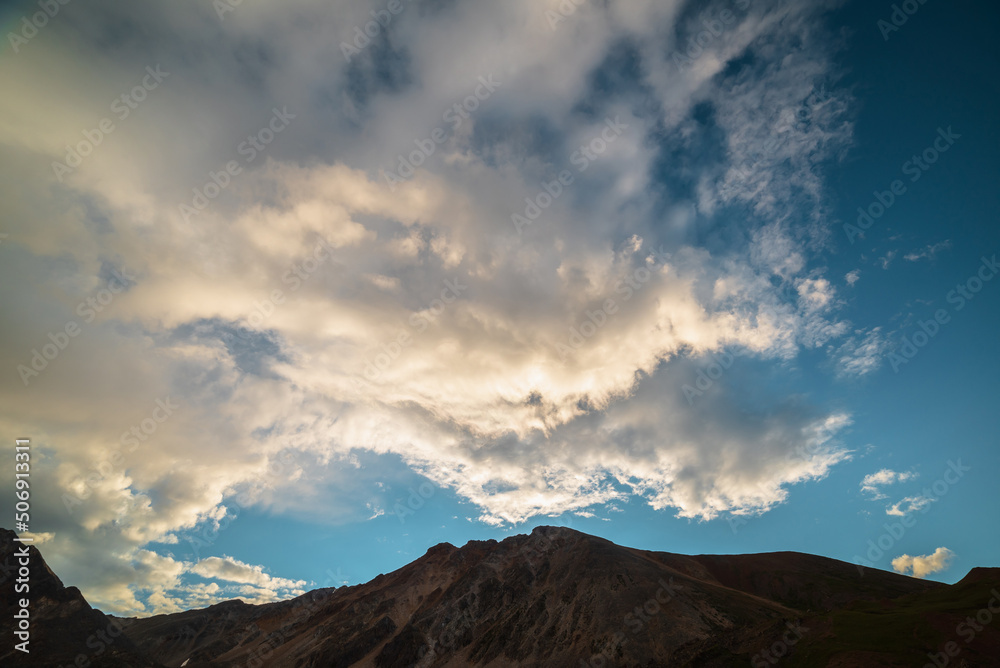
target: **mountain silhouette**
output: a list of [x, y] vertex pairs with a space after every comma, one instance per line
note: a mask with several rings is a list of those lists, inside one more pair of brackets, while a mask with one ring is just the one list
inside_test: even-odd
[[[32, 547], [32, 664], [9, 652], [0, 657], [2, 665], [69, 665], [83, 652], [92, 666], [183, 666], [187, 668], [251, 666], [395, 668], [441, 666], [596, 666], [810, 666], [846, 668], [852, 666], [1000, 666], [1000, 576], [1000, 568], [976, 568], [954, 586], [922, 580], [812, 555], [790, 552], [744, 555], [684, 555], [627, 548], [568, 528], [538, 527], [529, 535], [516, 535], [501, 541], [472, 541], [459, 548], [443, 542], [402, 568], [359, 585], [314, 590], [295, 599], [260, 605], [229, 601], [203, 609], [138, 619], [112, 617], [91, 608], [77, 589], [64, 587]], [[87, 646], [88, 638], [109, 626], [122, 631], [100, 654]], [[11, 578], [3, 582], [4, 625], [10, 623], [17, 606]], [[7, 560], [21, 545], [4, 529], [1, 558]]]

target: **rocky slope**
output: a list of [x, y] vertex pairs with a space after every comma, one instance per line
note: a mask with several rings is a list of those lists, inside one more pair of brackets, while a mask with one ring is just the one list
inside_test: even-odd
[[497, 541], [473, 541], [460, 548], [441, 543], [407, 566], [362, 585], [316, 590], [294, 600], [258, 606], [231, 601], [204, 609], [147, 618], [119, 620], [132, 649], [154, 662], [133, 665], [344, 667], [395, 668], [413, 666], [771, 666], [922, 666], [939, 652], [954, 665], [1000, 666], [1000, 623], [979, 623], [979, 630], [962, 626], [968, 617], [984, 622], [991, 602], [1000, 615], [1000, 569], [976, 569], [954, 586], [929, 582], [800, 553], [717, 556], [692, 556], [635, 550], [565, 528], [540, 527], [531, 533]]
[[[87, 666], [117, 668], [151, 667], [159, 668], [160, 664], [141, 653], [124, 633], [118, 621], [92, 608], [76, 587], [66, 587], [46, 564], [37, 548], [28, 545], [26, 557], [22, 553], [24, 545], [14, 541], [16, 534], [8, 529], [0, 529], [0, 627], [4, 641], [0, 648], [0, 666]], [[20, 610], [19, 599], [28, 599], [29, 629], [28, 655], [14, 648], [20, 639], [11, 640], [14, 636], [14, 617]], [[26, 578], [19, 572], [24, 561], [28, 561]], [[18, 585], [27, 586], [27, 590], [18, 590]]]

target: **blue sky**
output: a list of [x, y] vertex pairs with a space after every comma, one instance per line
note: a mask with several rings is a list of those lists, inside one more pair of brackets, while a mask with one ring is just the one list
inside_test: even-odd
[[[996, 505], [1000, 292], [990, 261], [1000, 250], [996, 108], [998, 8], [981, 3], [928, 1], [891, 32], [892, 2], [590, 2], [559, 14], [559, 2], [408, 2], [358, 39], [381, 3], [296, 1], [245, 3], [219, 15], [210, 3], [66, 4], [34, 34], [23, 30], [32, 3], [6, 4], [0, 70], [9, 90], [2, 105], [0, 300], [5, 316], [1, 424], [33, 444], [33, 532], [54, 570], [105, 611], [146, 616], [239, 596], [254, 603], [287, 597], [312, 587], [361, 583], [415, 559], [436, 543], [504, 537], [544, 524], [564, 525], [643, 549], [697, 554], [796, 550], [954, 583], [975, 566], [1000, 566], [1000, 534], [988, 511]], [[859, 207], [877, 215], [861, 234], [856, 228]]]

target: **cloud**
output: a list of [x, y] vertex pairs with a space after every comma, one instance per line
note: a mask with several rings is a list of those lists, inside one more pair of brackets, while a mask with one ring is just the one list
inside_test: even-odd
[[[691, 405], [684, 396], [705, 358], [724, 349], [779, 366], [793, 363], [803, 350], [823, 349], [860, 374], [870, 368], [872, 332], [849, 350], [840, 347], [850, 331], [834, 281], [810, 259], [829, 242], [823, 166], [851, 143], [850, 94], [838, 85], [835, 39], [816, 26], [828, 3], [782, 3], [770, 10], [756, 6], [682, 74], [668, 56], [694, 29], [680, 2], [617, 3], [576, 14], [552, 32], [537, 1], [447, 3], [401, 16], [348, 64], [338, 46], [371, 16], [358, 3], [296, 0], [289, 5], [245, 5], [219, 21], [211, 7], [181, 8], [175, 3], [89, 3], [71, 29], [53, 23], [32, 42], [33, 59], [0, 60], [4, 81], [0, 198], [6, 219], [0, 298], [9, 321], [0, 360], [13, 371], [71, 320], [86, 329], [27, 386], [14, 372], [0, 379], [1, 429], [37, 437], [59, 492], [39, 504], [56, 568], [97, 603], [117, 612], [165, 610], [233, 590], [197, 587], [183, 561], [163, 552], [200, 528], [217, 529], [238, 497], [249, 505], [326, 522], [366, 521], [396, 502], [354, 463], [360, 457], [381, 471], [415, 471], [479, 507], [479, 520], [494, 525], [522, 522], [536, 515], [582, 512], [635, 497], [654, 508], [692, 519], [763, 512], [786, 500], [788, 486], [822, 478], [849, 456], [839, 438], [851, 418], [842, 412], [761, 391], [749, 404], [725, 377]], [[171, 75], [71, 173], [57, 178], [51, 170], [145, 70], [158, 63]], [[287, 591], [247, 564], [217, 558], [193, 567], [271, 595]], [[439, 126], [449, 132], [411, 178], [390, 191], [378, 170], [395, 167]], [[130, 268], [135, 282], [85, 321], [76, 308], [105, 289], [109, 266]], [[510, 222], [564, 170], [574, 178], [521, 235]], [[253, 159], [239, 149], [279, 108], [296, 115]], [[443, 116], [492, 73], [502, 86], [459, 124]], [[166, 396], [181, 406], [133, 449], [125, 438]], [[602, 137], [608, 119], [629, 126], [582, 170], [579, 151]], [[242, 170], [192, 215], [180, 206], [194, 206], [233, 159]], [[108, 30], [143, 25], [148, 40], [107, 39]], [[87, 497], [66, 507], [64, 493]]]
[[366, 507], [373, 513], [367, 518], [370, 520], [375, 519], [382, 516], [386, 514], [384, 509], [376, 506], [371, 503], [366, 503]]
[[845, 280], [849, 286], [853, 287], [855, 283], [857, 283], [860, 278], [861, 273], [860, 270], [853, 270], [845, 275]]
[[918, 476], [913, 472], [898, 472], [888, 469], [882, 469], [877, 472], [865, 476], [860, 485], [862, 492], [871, 494], [873, 499], [881, 499], [886, 498], [882, 492], [881, 488], [885, 486], [914, 479]]
[[952, 551], [945, 547], [938, 547], [932, 554], [919, 556], [902, 555], [893, 559], [891, 563], [894, 570], [899, 573], [906, 574], [912, 573], [914, 577], [922, 579], [934, 573], [945, 570], [955, 555]]
[[52, 532], [19, 532], [19, 535], [26, 537], [31, 537], [33, 545], [38, 546], [50, 542], [56, 535]]
[[919, 511], [926, 507], [931, 503], [935, 501], [935, 499], [920, 495], [905, 497], [902, 501], [898, 502], [887, 508], [886, 513], [891, 516], [905, 516], [913, 512]]
[[253, 585], [263, 590], [274, 591], [282, 589], [299, 590], [307, 584], [306, 582], [273, 577], [267, 574], [261, 566], [253, 566], [227, 556], [220, 557], [209, 557], [201, 560], [191, 567], [191, 572], [205, 578], [222, 580], [244, 584]]
[[881, 327], [877, 327], [866, 333], [858, 332], [858, 336], [852, 337], [843, 344], [838, 351], [838, 372], [843, 376], [864, 376], [878, 369], [881, 365], [887, 345], [885, 338], [881, 335]]
[[933, 260], [938, 252], [942, 250], [949, 249], [952, 245], [949, 239], [935, 244], [927, 245], [924, 249], [917, 251], [912, 251], [903, 256], [905, 260], [913, 262], [923, 259]]

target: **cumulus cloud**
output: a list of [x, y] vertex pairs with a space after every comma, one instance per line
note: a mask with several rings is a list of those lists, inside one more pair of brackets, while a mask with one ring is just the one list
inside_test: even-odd
[[[537, 1], [439, 3], [402, 15], [348, 63], [338, 45], [371, 16], [365, 3], [297, 1], [279, 6], [243, 4], [220, 22], [210, 5], [87, 3], [31, 41], [32, 58], [0, 60], [4, 81], [0, 198], [8, 225], [0, 293], [8, 324], [0, 360], [13, 371], [72, 320], [85, 330], [36, 377], [9, 373], [0, 382], [5, 432], [34, 434], [60, 492], [42, 503], [54, 567], [100, 605], [119, 613], [162, 611], [233, 591], [189, 582], [191, 574], [209, 573], [263, 596], [288, 595], [300, 581], [267, 579], [254, 567], [223, 557], [192, 567], [166, 552], [197, 528], [218, 526], [235, 502], [329, 522], [372, 520], [394, 502], [354, 463], [359, 455], [419, 473], [479, 507], [481, 521], [501, 525], [638, 498], [653, 507], [694, 519], [762, 512], [786, 500], [789, 485], [822, 478], [848, 454], [838, 439], [851, 417], [794, 399], [762, 395], [749, 405], [723, 380], [690, 406], [682, 394], [703, 357], [724, 349], [787, 365], [804, 349], [828, 349], [856, 373], [868, 372], [875, 330], [846, 350], [838, 343], [850, 332], [834, 282], [809, 259], [828, 239], [822, 166], [851, 144], [850, 94], [839, 88], [833, 40], [815, 26], [827, 2], [754, 6], [688, 70], [678, 71], [669, 54], [697, 29], [678, 2], [615, 3], [578, 12], [552, 32]], [[69, 174], [52, 169], [142, 76], [148, 63], [170, 75]], [[440, 126], [448, 132], [410, 178], [390, 189], [382, 175]], [[574, 179], [520, 235], [510, 221], [564, 169]], [[501, 86], [468, 116], [445, 116], [492, 74]], [[263, 149], [241, 153], [277, 110], [295, 116]], [[78, 307], [102, 294], [117, 267], [135, 278], [99, 310]], [[623, 131], [582, 169], [581, 148], [597, 147], [610, 121]], [[165, 421], [153, 421], [157, 399], [169, 398], [179, 405]], [[144, 40], [109, 38], [141, 24]], [[229, 160], [241, 168], [213, 194]]]
[[906, 574], [911, 574], [915, 577], [922, 579], [930, 575], [947, 569], [955, 554], [949, 549], [945, 547], [938, 547], [932, 554], [918, 556], [902, 555], [893, 559], [891, 563], [894, 570], [899, 573]]
[[261, 566], [250, 565], [225, 555], [222, 557], [210, 557], [200, 560], [189, 571], [205, 578], [222, 580], [253, 585], [263, 590], [274, 591], [281, 589], [295, 590], [295, 593], [302, 593], [301, 588], [308, 584], [304, 581], [297, 581], [269, 576]]
[[883, 487], [897, 483], [907, 481], [916, 478], [917, 474], [913, 472], [899, 472], [888, 469], [882, 469], [877, 472], [872, 474], [866, 475], [860, 484], [861, 490], [866, 493], [871, 494], [874, 499], [881, 499], [886, 498], [882, 491]]

